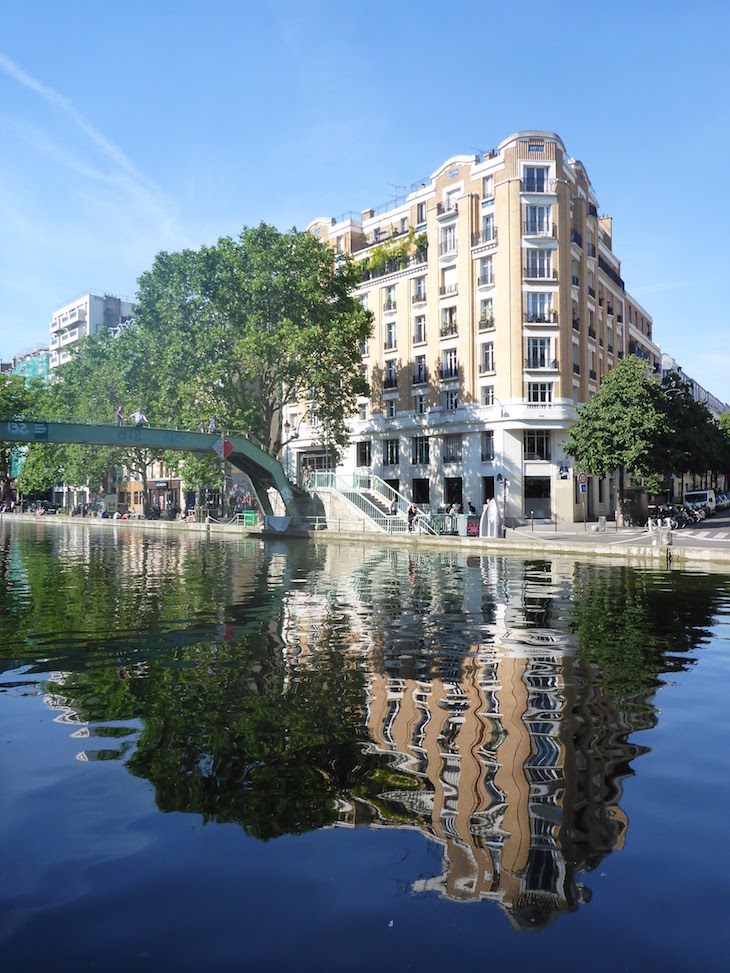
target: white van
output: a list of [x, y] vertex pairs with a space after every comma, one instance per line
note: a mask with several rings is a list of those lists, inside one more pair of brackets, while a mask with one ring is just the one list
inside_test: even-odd
[[714, 490], [710, 489], [685, 492], [684, 497], [684, 502], [693, 506], [705, 507], [710, 514], [714, 514], [716, 509], [716, 500]]

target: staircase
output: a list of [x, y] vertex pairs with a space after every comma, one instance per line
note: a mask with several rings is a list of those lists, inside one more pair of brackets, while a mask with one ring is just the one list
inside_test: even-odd
[[[410, 501], [374, 474], [365, 474], [339, 475], [333, 472], [316, 472], [313, 476], [312, 488], [316, 490], [333, 490], [350, 503], [371, 525], [374, 529], [386, 534], [402, 534], [407, 532], [408, 526], [406, 511]], [[432, 526], [430, 513], [419, 512], [417, 530], [422, 533], [436, 533]], [[390, 513], [391, 505], [395, 498], [397, 506], [394, 514]]]

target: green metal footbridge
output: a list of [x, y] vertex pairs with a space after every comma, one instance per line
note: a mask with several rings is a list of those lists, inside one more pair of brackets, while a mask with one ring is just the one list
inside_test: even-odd
[[0, 440], [21, 443], [43, 442], [109, 446], [123, 449], [147, 448], [159, 453], [172, 450], [202, 456], [215, 452], [249, 477], [264, 514], [273, 515], [268, 490], [274, 488], [281, 497], [293, 526], [303, 527], [302, 518], [294, 498], [292, 487], [280, 463], [243, 434], [200, 433], [158, 428], [103, 425], [74, 422], [41, 421], [34, 419], [0, 420]]

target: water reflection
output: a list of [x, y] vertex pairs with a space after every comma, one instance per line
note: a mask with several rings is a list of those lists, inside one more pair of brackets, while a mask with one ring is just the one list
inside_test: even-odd
[[259, 840], [335, 825], [418, 828], [441, 848], [441, 866], [411, 882], [411, 890], [465, 902], [486, 899], [500, 904], [517, 928], [539, 928], [591, 898], [583, 877], [624, 843], [629, 820], [620, 805], [623, 784], [642, 748], [630, 739], [634, 730], [653, 727], [658, 717], [652, 698], [664, 674], [690, 666], [725, 589], [725, 579], [581, 564], [567, 559], [530, 560], [422, 554], [399, 548], [209, 543], [192, 537], [148, 537], [138, 532], [29, 527], [0, 534], [1, 665], [32, 690], [42, 672], [46, 704], [82, 743], [79, 760], [123, 759], [128, 771], [153, 783], [159, 810], [193, 812], [208, 821], [235, 822]]

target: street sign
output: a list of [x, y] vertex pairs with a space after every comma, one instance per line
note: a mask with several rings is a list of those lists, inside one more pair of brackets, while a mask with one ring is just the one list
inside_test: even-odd
[[231, 452], [233, 452], [234, 448], [230, 441], [225, 436], [221, 435], [212, 445], [212, 449], [218, 454], [221, 459], [225, 460]]
[[[587, 482], [587, 475], [585, 472], [582, 472], [578, 473], [578, 481], [581, 486], [584, 486]], [[584, 492], [586, 491], [581, 491]]]
[[580, 490], [581, 494], [585, 494], [587, 491], [587, 487], [586, 483], [582, 482], [580, 484]]

